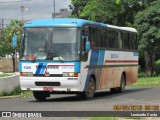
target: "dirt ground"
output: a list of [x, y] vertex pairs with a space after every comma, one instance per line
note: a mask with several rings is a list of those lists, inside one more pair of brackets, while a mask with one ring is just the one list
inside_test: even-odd
[[[0, 59], [0, 72], [7, 73], [9, 73], [13, 72], [13, 63], [12, 59]], [[17, 59], [16, 61], [16, 71], [18, 71], [19, 67], [19, 65], [18, 67], [19, 63]]]

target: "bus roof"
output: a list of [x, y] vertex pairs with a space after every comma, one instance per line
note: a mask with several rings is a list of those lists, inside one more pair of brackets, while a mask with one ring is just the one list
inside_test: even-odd
[[95, 22], [87, 20], [74, 18], [51, 18], [49, 19], [43, 19], [35, 20], [27, 21], [24, 25], [24, 27], [82, 27], [82, 26], [87, 24], [88, 25], [93, 25], [103, 27], [116, 29], [121, 30], [133, 32], [137, 32], [135, 28], [125, 27], [120, 27], [106, 24]]

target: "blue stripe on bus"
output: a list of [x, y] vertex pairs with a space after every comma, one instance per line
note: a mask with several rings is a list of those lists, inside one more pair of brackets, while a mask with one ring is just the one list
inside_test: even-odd
[[44, 63], [42, 68], [40, 72], [40, 74], [44, 74], [47, 64], [48, 63]]
[[20, 72], [22, 72], [22, 62], [20, 62], [19, 69]]
[[40, 72], [43, 66], [43, 63], [39, 63], [35, 74], [40, 74]]
[[80, 73], [80, 65], [81, 67], [80, 62], [74, 62], [74, 72], [79, 73]]
[[100, 50], [99, 53], [98, 61], [97, 65], [103, 65], [104, 61], [105, 50]]
[[[89, 65], [96, 65], [99, 64], [97, 63], [102, 64], [103, 59], [104, 61], [104, 51], [96, 50], [92, 50], [90, 60]], [[88, 71], [87, 78], [86, 76], [86, 81], [84, 89], [84, 91], [87, 91], [89, 83], [90, 78], [92, 73], [94, 73], [95, 69], [96, 68], [89, 68]], [[99, 58], [102, 57], [103, 57], [103, 58]]]
[[89, 83], [90, 77], [91, 79], [91, 74], [94, 73], [95, 69], [96, 68], [89, 68], [88, 73], [86, 79], [85, 86], [84, 87], [84, 91], [87, 91], [88, 89]]
[[90, 61], [89, 65], [97, 65], [99, 53], [99, 50], [92, 50], [91, 54]]

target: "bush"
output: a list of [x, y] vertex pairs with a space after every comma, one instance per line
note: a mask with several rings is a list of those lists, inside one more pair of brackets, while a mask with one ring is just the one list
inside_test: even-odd
[[142, 70], [140, 65], [139, 64], [138, 71], [138, 78], [145, 77], [144, 72]]
[[143, 72], [139, 72], [141, 73], [138, 73], [138, 78], [146, 77], [145, 76]]
[[156, 73], [156, 75], [160, 75], [160, 59], [158, 60], [154, 63], [154, 69]]

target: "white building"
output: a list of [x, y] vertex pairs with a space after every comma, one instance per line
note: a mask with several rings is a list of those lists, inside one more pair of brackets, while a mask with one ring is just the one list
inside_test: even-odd
[[[60, 13], [55, 13], [55, 18], [69, 18], [67, 17], [71, 16], [72, 11], [68, 11], [68, 9], [64, 8], [65, 9], [60, 9]], [[52, 15], [52, 18], [54, 18], [54, 12]]]

